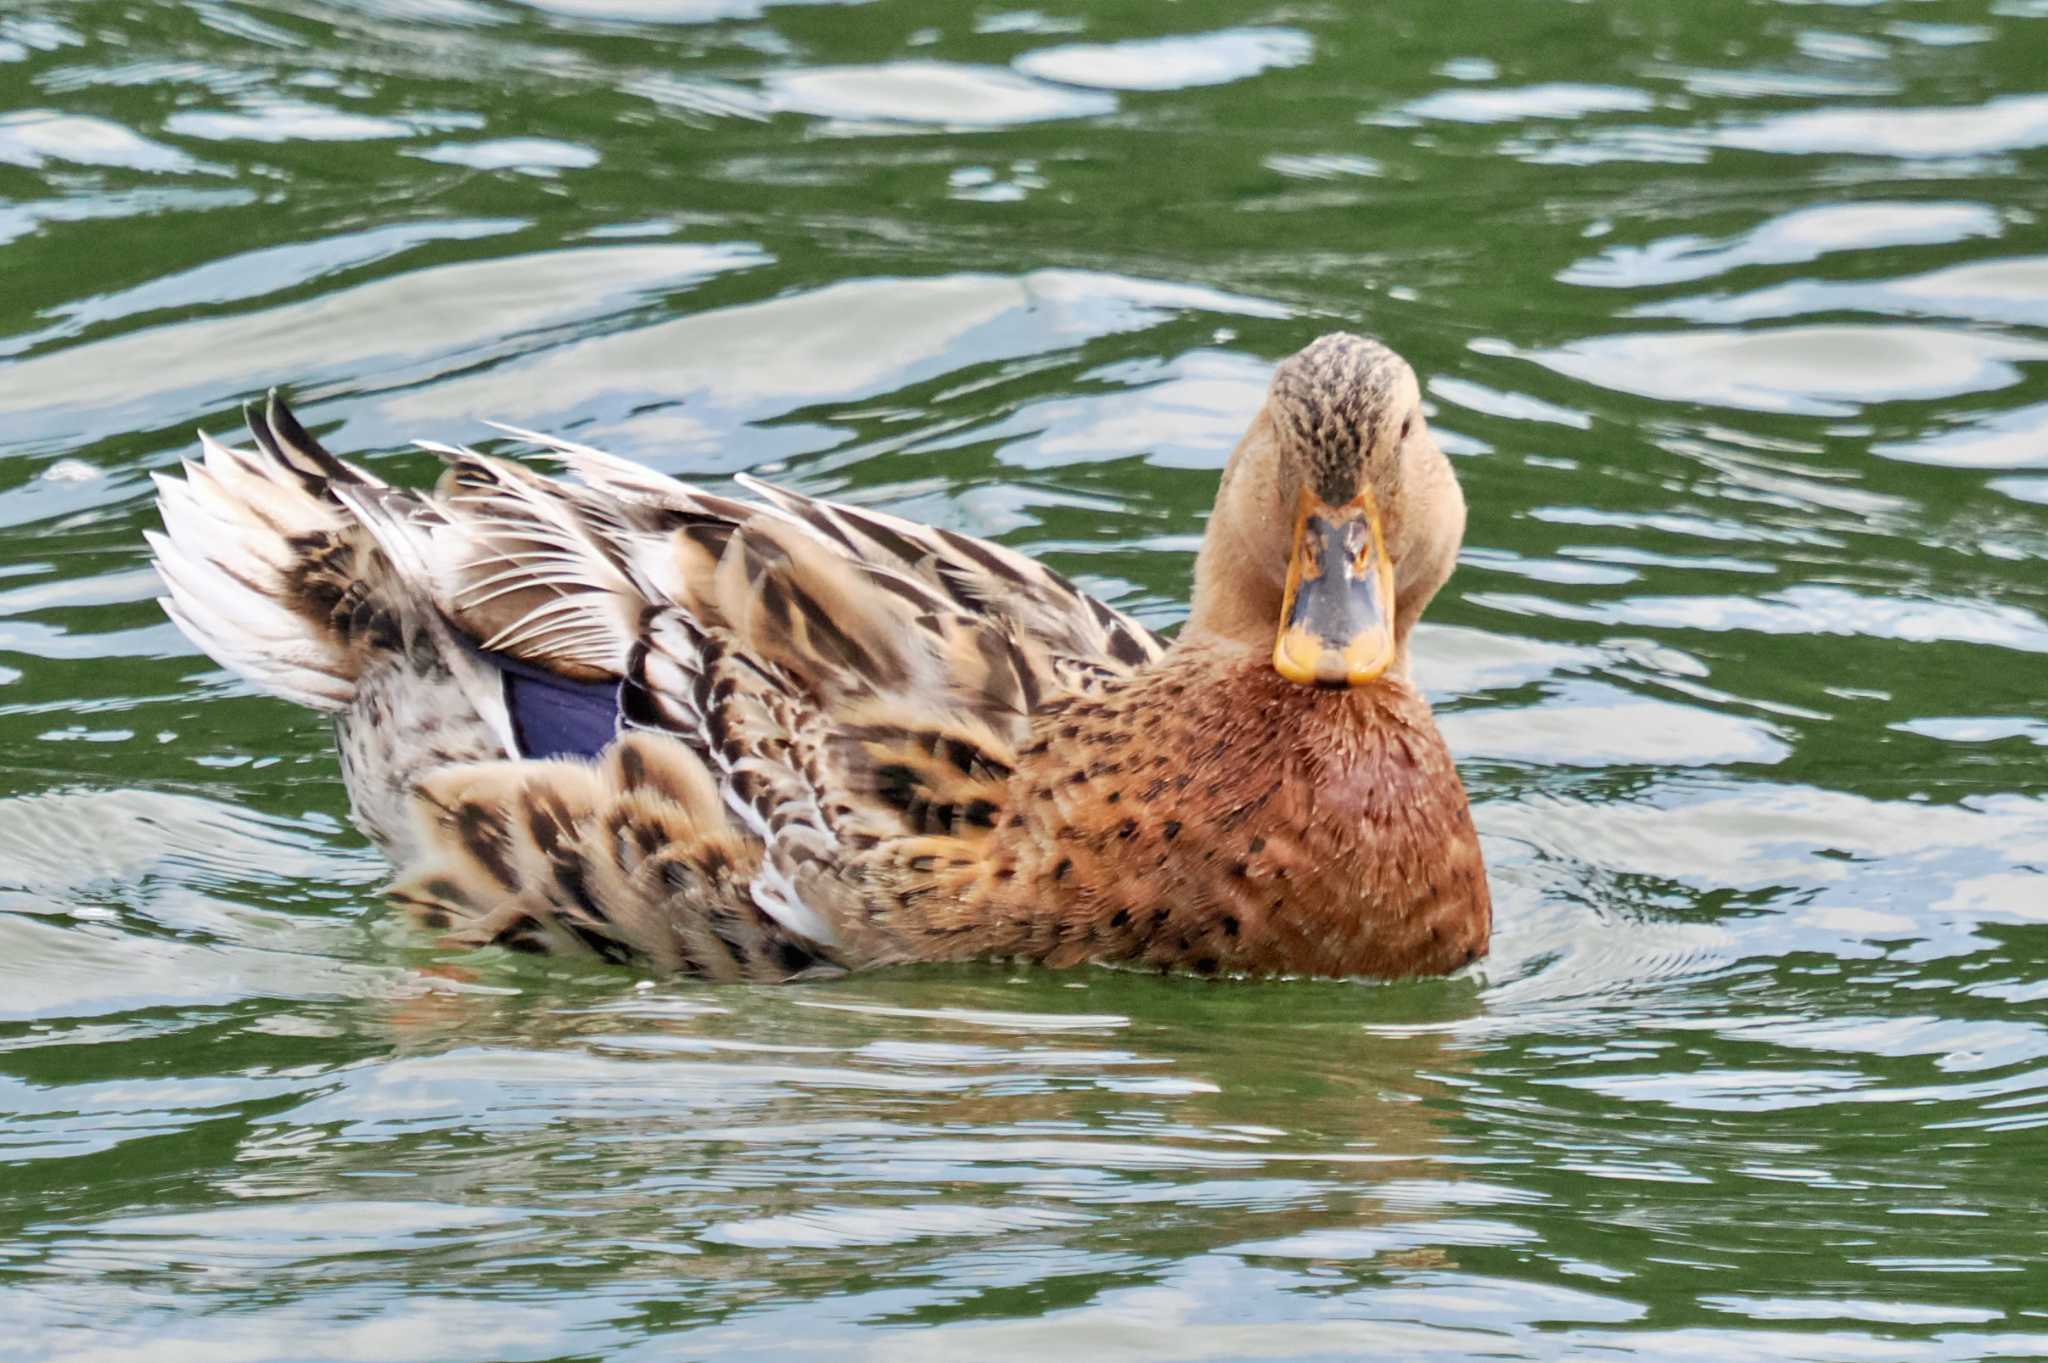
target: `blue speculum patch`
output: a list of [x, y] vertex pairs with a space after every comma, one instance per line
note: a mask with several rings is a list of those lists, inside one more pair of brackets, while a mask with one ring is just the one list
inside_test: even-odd
[[531, 758], [574, 757], [593, 758], [617, 737], [620, 710], [619, 681], [585, 682], [571, 680], [499, 653], [484, 653], [484, 659], [501, 672], [506, 703], [520, 756]]

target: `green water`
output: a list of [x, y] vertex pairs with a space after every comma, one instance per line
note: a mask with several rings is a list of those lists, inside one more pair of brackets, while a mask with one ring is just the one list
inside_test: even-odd
[[[4, 1359], [1967, 1359], [2048, 1357], [2048, 717], [2048, 201], [2048, 5], [2041, 0], [1048, 4], [684, 0], [5, 0], [0, 20], [0, 1322]], [[1178, 620], [1216, 471], [1277, 358], [1337, 326], [1381, 333], [1415, 362], [1473, 510], [1464, 562], [1427, 622], [1417, 661], [1472, 790], [1498, 905], [1494, 955], [1457, 979], [1396, 986], [1198, 982], [1110, 973], [931, 968], [786, 989], [697, 987], [489, 954], [450, 964], [378, 902], [382, 865], [350, 829], [324, 724], [218, 672], [159, 616], [140, 534], [155, 524], [149, 480], [270, 384], [290, 385], [311, 425], [391, 478], [428, 476], [411, 436], [490, 442], [484, 416], [562, 432], [709, 481], [746, 469], [1017, 545], [1162, 627]]]

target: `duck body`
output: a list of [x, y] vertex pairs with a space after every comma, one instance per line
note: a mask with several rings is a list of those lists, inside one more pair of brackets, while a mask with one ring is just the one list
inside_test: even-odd
[[1461, 784], [1424, 699], [1403, 679], [1354, 690], [1306, 688], [1284, 681], [1258, 653], [1213, 643], [1170, 648], [1158, 664], [1088, 696], [1061, 697], [1036, 716], [983, 848], [948, 865], [934, 883], [911, 879], [896, 891], [912, 903], [873, 954], [899, 960], [991, 953], [1060, 965], [1096, 961], [1224, 973], [1394, 977], [1454, 970], [1485, 950], [1490, 917], [1482, 862]]
[[[1448, 571], [1464, 512], [1446, 463], [1399, 418], [1406, 365], [1375, 344], [1338, 336], [1297, 355], [1226, 472], [1187, 630], [1172, 644], [1004, 547], [757, 483], [758, 502], [722, 497], [585, 448], [532, 435], [581, 478], [565, 483], [469, 450], [432, 446], [449, 467], [432, 493], [397, 489], [327, 453], [277, 401], [252, 419], [253, 450], [208, 441], [181, 479], [159, 478], [166, 533], [152, 536], [168, 612], [202, 648], [261, 687], [332, 714], [356, 820], [400, 868], [390, 894], [422, 924], [458, 944], [594, 954], [651, 971], [755, 981], [915, 961], [1004, 958], [1062, 966], [1096, 961], [1210, 973], [1393, 977], [1453, 970], [1485, 952], [1492, 919], [1482, 860], [1462, 784], [1406, 664], [1406, 631]], [[1305, 384], [1355, 464], [1346, 483], [1292, 398]]]

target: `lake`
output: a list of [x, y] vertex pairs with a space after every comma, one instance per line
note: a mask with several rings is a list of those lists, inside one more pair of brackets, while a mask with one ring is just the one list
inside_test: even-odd
[[[2048, 4], [2041, 0], [1398, 0], [1377, 4], [634, 0], [9, 0], [0, 16], [0, 1311], [4, 1360], [1091, 1359], [1973, 1360], [2048, 1353], [2048, 229]], [[385, 866], [350, 827], [326, 724], [217, 670], [162, 617], [141, 533], [157, 524], [150, 481], [276, 384], [329, 443], [397, 481], [433, 476], [415, 435], [512, 450], [484, 417], [572, 436], [716, 487], [742, 471], [1004, 541], [1164, 630], [1180, 621], [1217, 472], [1279, 358], [1339, 327], [1380, 334], [1413, 361], [1472, 510], [1462, 564], [1417, 636], [1417, 665], [1471, 790], [1497, 904], [1492, 956], [1453, 978], [1393, 985], [1176, 979], [1099, 969], [919, 968], [788, 987], [701, 987], [581, 963], [437, 950], [380, 901]]]

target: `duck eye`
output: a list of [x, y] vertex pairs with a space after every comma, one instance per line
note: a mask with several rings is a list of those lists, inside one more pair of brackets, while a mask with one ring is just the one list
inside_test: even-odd
[[1415, 419], [1412, 412], [1405, 417], [1399, 433], [1399, 440], [1404, 443], [1411, 435]]

